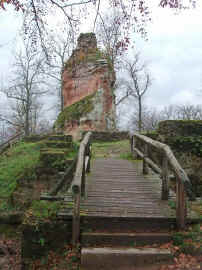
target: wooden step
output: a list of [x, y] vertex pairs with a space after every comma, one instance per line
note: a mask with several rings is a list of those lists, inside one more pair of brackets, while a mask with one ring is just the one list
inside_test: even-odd
[[114, 247], [112, 248], [108, 247], [98, 248], [82, 248], [81, 253], [81, 270], [97, 270], [101, 269], [108, 270], [126, 269], [123, 267], [140, 266], [151, 264], [158, 262], [166, 261], [167, 262], [172, 260], [171, 252], [167, 249], [147, 248], [136, 249], [138, 248], [126, 248]]
[[161, 244], [169, 242], [172, 238], [170, 233], [143, 233], [121, 232], [118, 233], [101, 232], [83, 232], [81, 235], [81, 242], [82, 246], [88, 247], [89, 246], [112, 246], [116, 245], [123, 246], [129, 246], [134, 247], [148, 245], [157, 244]]

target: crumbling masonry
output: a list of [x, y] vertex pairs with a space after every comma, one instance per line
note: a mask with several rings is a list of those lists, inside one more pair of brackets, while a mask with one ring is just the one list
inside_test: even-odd
[[113, 90], [115, 79], [115, 73], [109, 58], [100, 50], [97, 47], [97, 41], [94, 33], [87, 33], [79, 35], [77, 47], [73, 52], [66, 64], [63, 74], [63, 85], [64, 107], [64, 111], [59, 115], [55, 125], [56, 128], [63, 131], [67, 134], [70, 134], [77, 138], [81, 132], [89, 130], [104, 131], [113, 131], [115, 128], [115, 98]]

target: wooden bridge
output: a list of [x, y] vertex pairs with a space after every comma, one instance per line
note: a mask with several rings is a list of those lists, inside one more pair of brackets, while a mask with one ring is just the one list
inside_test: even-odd
[[156, 175], [150, 175], [150, 177], [142, 175], [141, 170], [141, 162], [134, 163], [126, 160], [105, 158], [107, 159], [96, 159], [92, 164], [92, 173], [86, 178], [86, 198], [82, 203], [83, 210], [89, 215], [93, 216], [126, 217], [171, 217], [170, 209], [166, 201], [166, 205], [161, 199], [161, 183]]
[[[187, 212], [187, 206], [186, 199], [188, 196], [193, 199], [190, 182], [185, 172], [181, 167], [172, 152], [168, 146], [144, 136], [136, 134], [131, 138], [131, 151], [134, 158], [132, 161], [114, 158], [100, 158], [94, 159], [91, 163], [91, 139], [92, 133], [88, 132], [81, 143], [76, 165], [76, 171], [68, 194], [63, 197], [65, 201], [66, 205], [71, 205], [70, 210], [68, 207], [61, 211], [59, 215], [65, 217], [72, 217], [72, 226], [73, 244], [76, 245], [80, 239], [80, 217], [86, 220], [98, 220], [102, 223], [103, 219], [115, 218], [121, 220], [141, 220], [149, 223], [155, 220], [157, 225], [159, 222], [176, 223], [179, 228], [184, 228], [188, 217]], [[169, 176], [175, 177], [176, 185], [176, 195], [174, 191], [169, 191]], [[171, 209], [169, 201], [172, 199], [176, 200], [176, 210]], [[66, 173], [63, 177], [67, 177]], [[55, 197], [55, 199], [63, 199], [59, 198]]]
[[[181, 167], [172, 152], [168, 146], [159, 142], [138, 134], [134, 134], [131, 138], [131, 151], [133, 160], [126, 160], [114, 157], [98, 158], [91, 159], [92, 155], [91, 151], [92, 133], [88, 132], [81, 143], [77, 159], [75, 159], [72, 166], [66, 171], [60, 184], [66, 180], [70, 171], [75, 170], [71, 185], [68, 193], [63, 196], [55, 196], [59, 189], [58, 187], [52, 192], [51, 196], [42, 196], [40, 199], [63, 200], [65, 207], [59, 212], [59, 217], [67, 220], [72, 221], [72, 242], [75, 247], [80, 241], [84, 247], [87, 243], [98, 245], [102, 243], [104, 246], [118, 244], [118, 246], [127, 244], [135, 241], [139, 243], [160, 243], [172, 240], [168, 230], [172, 227], [185, 228], [187, 221], [191, 218], [190, 214], [187, 210], [187, 198], [194, 199], [191, 190], [191, 184], [185, 172]], [[94, 269], [98, 262], [94, 262], [90, 267], [89, 262], [91, 261], [92, 251], [82, 249], [83, 264], [88, 269]], [[112, 253], [123, 255], [123, 250], [111, 250], [110, 248], [108, 262], [103, 265], [116, 261], [110, 257]], [[169, 189], [169, 177], [175, 178], [175, 184], [176, 192]], [[103, 263], [102, 259], [106, 254], [106, 250], [98, 249], [101, 254], [99, 263]], [[132, 265], [134, 257], [134, 250], [126, 250], [126, 253], [131, 251]], [[170, 205], [176, 202], [176, 209]], [[146, 257], [150, 258], [151, 254], [147, 253]], [[159, 255], [165, 256], [166, 252]], [[96, 258], [100, 258], [97, 253]]]
[[[86, 216], [97, 217], [106, 217], [145, 218], [171, 218], [175, 217], [175, 213], [168, 204], [169, 201], [161, 200], [161, 192], [162, 186], [161, 181], [158, 175], [152, 172], [148, 175], [142, 175], [142, 166], [143, 164], [140, 160], [135, 162], [122, 159], [112, 158], [98, 158], [92, 161], [91, 173], [86, 176], [85, 193], [85, 197], [81, 199], [80, 204], [81, 212]], [[72, 196], [65, 196], [66, 203], [72, 201]], [[64, 211], [64, 215], [68, 214]], [[72, 216], [72, 212], [68, 213]]]

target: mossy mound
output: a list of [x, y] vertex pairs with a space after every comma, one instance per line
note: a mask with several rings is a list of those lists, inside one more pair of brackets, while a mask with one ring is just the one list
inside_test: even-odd
[[174, 137], [170, 137], [165, 139], [165, 143], [169, 144], [172, 149], [177, 152], [184, 152], [191, 153], [199, 157], [202, 157], [202, 136], [178, 136]]
[[66, 122], [77, 121], [81, 120], [79, 119], [85, 116], [89, 113], [94, 109], [94, 104], [93, 99], [96, 93], [91, 95], [90, 95], [79, 101], [65, 108], [59, 115], [54, 125], [54, 128], [59, 129], [65, 128], [64, 127]]

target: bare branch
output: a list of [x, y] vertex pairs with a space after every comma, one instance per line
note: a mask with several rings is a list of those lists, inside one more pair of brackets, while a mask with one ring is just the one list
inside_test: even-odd
[[89, 0], [87, 1], [83, 1], [76, 3], [67, 4], [63, 5], [59, 5], [62, 7], [60, 8], [65, 8], [75, 6], [82, 5], [90, 3], [94, 2], [92, 1], [94, 0]]
[[96, 16], [94, 22], [93, 33], [95, 30], [95, 29], [97, 18], [99, 13], [100, 7], [100, 0], [98, 0], [98, 5], [96, 13]]

